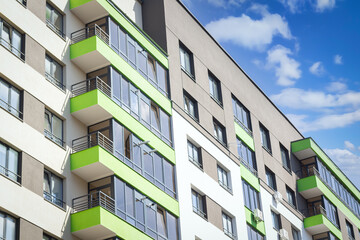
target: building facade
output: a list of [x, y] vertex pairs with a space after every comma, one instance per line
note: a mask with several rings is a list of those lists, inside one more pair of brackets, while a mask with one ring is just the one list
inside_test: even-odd
[[13, 240], [62, 239], [67, 240], [154, 239], [165, 240], [272, 239], [291, 240], [360, 239], [360, 192], [331, 160], [312, 138], [305, 138], [211, 36], [179, 0], [0, 0], [0, 164], [0, 239]]

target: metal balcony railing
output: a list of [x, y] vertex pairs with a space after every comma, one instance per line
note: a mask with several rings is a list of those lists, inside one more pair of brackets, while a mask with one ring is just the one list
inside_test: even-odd
[[65, 147], [65, 143], [62, 138], [60, 138], [49, 131], [45, 129], [44, 128], [44, 133], [45, 137], [47, 137], [49, 139], [62, 147]]
[[75, 139], [72, 143], [72, 152], [75, 153], [98, 145], [113, 154], [113, 141], [108, 138], [100, 132], [98, 130], [97, 132], [89, 134], [89, 135]]
[[72, 201], [72, 213], [74, 213], [82, 211], [93, 208], [99, 206], [115, 214], [115, 200], [106, 194], [100, 191], [92, 193], [86, 195], [75, 198]]
[[49, 28], [61, 37], [64, 38], [65, 38], [65, 35], [62, 29], [60, 29], [50, 21], [47, 19], [46, 18], [46, 23]]
[[258, 175], [258, 173], [256, 169], [255, 170], [252, 166], [251, 167], [249, 163], [239, 156], [239, 158], [242, 164], [253, 174], [257, 177]]
[[72, 44], [74, 44], [81, 41], [91, 37], [93, 36], [97, 36], [102, 40], [108, 45], [109, 45], [109, 34], [104, 31], [101, 27], [96, 24], [92, 25], [94, 26], [84, 28], [74, 32], [71, 34], [71, 38]]
[[0, 107], [7, 111], [18, 118], [22, 119], [23, 113], [9, 104], [10, 103], [6, 102], [0, 98]]
[[18, 49], [6, 40], [2, 38], [1, 37], [0, 35], [0, 44], [2, 45], [16, 56], [21, 59], [24, 60], [25, 58], [25, 54]]
[[252, 131], [241, 122], [238, 118], [234, 116], [234, 118], [235, 122], [239, 124], [252, 138], [253, 136], [253, 135]]
[[45, 191], [43, 193], [44, 199], [48, 200], [47, 201], [51, 202], [60, 207], [64, 209], [65, 209], [65, 205], [66, 205], [64, 201], [62, 199], [58, 198], [55, 196]]
[[204, 212], [200, 209], [194, 206], [193, 207], [193, 211], [199, 215], [204, 218], [207, 218], [207, 216], [205, 212]]
[[65, 88], [65, 86], [62, 81], [57, 79], [57, 78], [54, 77], [50, 74], [46, 72], [45, 73], [45, 78], [50, 82], [56, 86], [62, 89], [63, 91]]
[[13, 172], [7, 168], [1, 165], [0, 166], [0, 174], [1, 174], [14, 181], [19, 182], [20, 182], [21, 176], [14, 172]]
[[74, 97], [75, 97], [95, 89], [99, 89], [101, 91], [110, 98], [111, 98], [111, 87], [100, 78], [101, 77], [96, 76], [96, 77], [91, 78], [73, 85], [72, 84], [71, 89], [73, 96]]
[[305, 217], [309, 217], [321, 214], [325, 216], [326, 217], [327, 215], [326, 210], [323, 206], [319, 205], [315, 206], [314, 206], [310, 208], [304, 209], [300, 211]]

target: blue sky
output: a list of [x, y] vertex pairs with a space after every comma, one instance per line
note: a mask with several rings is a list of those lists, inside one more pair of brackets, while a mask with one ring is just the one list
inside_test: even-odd
[[360, 66], [360, 16], [358, 12], [360, 8], [360, 1], [345, 0], [191, 0], [182, 0], [187, 7], [244, 70], [288, 117], [305, 137], [311, 136], [332, 159], [348, 176], [351, 181], [360, 189]]

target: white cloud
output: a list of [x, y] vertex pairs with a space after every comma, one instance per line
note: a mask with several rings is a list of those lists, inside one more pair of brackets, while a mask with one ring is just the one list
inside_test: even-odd
[[246, 1], [244, 0], [207, 0], [209, 4], [211, 4], [217, 7], [222, 7], [224, 8], [230, 6], [238, 6], [242, 3]]
[[318, 12], [324, 12], [326, 10], [330, 10], [335, 7], [335, 5], [336, 1], [334, 0], [315, 0], [315, 10]]
[[212, 21], [205, 26], [208, 31], [220, 42], [231, 42], [237, 45], [245, 47], [250, 49], [263, 50], [270, 44], [275, 36], [280, 36], [286, 39], [291, 39], [292, 37], [290, 29], [286, 20], [278, 14], [270, 14], [265, 6], [255, 4], [249, 9], [261, 15], [261, 19], [253, 19], [247, 15], [243, 14], [239, 17], [231, 16], [214, 21]]
[[326, 89], [331, 92], [342, 92], [346, 90], [347, 90], [347, 85], [341, 82], [332, 82], [328, 85]]
[[282, 90], [279, 94], [273, 95], [269, 97], [278, 105], [295, 109], [302, 109], [317, 110], [325, 108], [341, 107], [348, 106], [353, 106], [355, 107], [360, 105], [360, 92], [355, 92], [351, 91], [339, 94], [328, 94], [321, 91], [305, 90], [297, 88], [287, 88]]
[[340, 168], [347, 176], [352, 182], [353, 184], [357, 185], [357, 188], [359, 188], [360, 180], [360, 174], [359, 176], [360, 168], [360, 156], [357, 155], [349, 151], [350, 150], [335, 148], [337, 149], [324, 149], [324, 150], [328, 155]]
[[325, 70], [322, 63], [319, 61], [317, 62], [315, 62], [309, 69], [310, 72], [315, 75], [318, 76], [322, 75], [325, 71]]
[[355, 150], [355, 145], [349, 141], [345, 140], [347, 141], [344, 141], [344, 145], [346, 149], [347, 147], [347, 149], [352, 151]]
[[355, 110], [357, 111], [341, 114], [331, 114], [320, 117], [314, 120], [307, 120], [309, 116], [305, 115], [287, 114], [287, 116], [292, 123], [301, 131], [304, 132], [317, 131], [327, 129], [331, 129], [345, 127], [354, 123], [360, 121], [360, 110]]
[[337, 55], [334, 56], [334, 63], [338, 65], [344, 64], [343, 63], [342, 56], [337, 54]]
[[266, 59], [267, 63], [267, 67], [275, 69], [275, 74], [277, 78], [277, 84], [283, 86], [290, 86], [295, 84], [295, 80], [301, 77], [300, 63], [288, 56], [292, 54], [291, 50], [280, 45], [277, 45], [269, 50], [267, 53], [267, 57]]
[[295, 13], [299, 12], [300, 5], [302, 5], [304, 1], [305, 0], [279, 0], [285, 7], [289, 9], [291, 13]]
[[358, 148], [359, 152], [360, 150], [360, 145]]

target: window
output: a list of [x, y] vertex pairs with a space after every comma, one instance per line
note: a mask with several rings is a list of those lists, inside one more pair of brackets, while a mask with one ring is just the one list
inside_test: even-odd
[[19, 153], [15, 150], [11, 148], [0, 142], [0, 174], [1, 174], [16, 182], [20, 182], [20, 176], [18, 175], [20, 170], [19, 157]]
[[296, 207], [296, 201], [295, 194], [293, 190], [287, 186], [286, 187], [287, 199], [288, 203], [292, 205], [295, 209]]
[[188, 114], [197, 121], [199, 120], [198, 113], [198, 106], [197, 101], [193, 98], [186, 92], [184, 90], [184, 109], [187, 114]]
[[216, 139], [220, 141], [223, 145], [226, 145], [226, 136], [225, 127], [220, 124], [215, 118], [213, 118], [214, 130], [214, 135]]
[[259, 192], [258, 192], [249, 184], [246, 181], [242, 180], [243, 186], [243, 193], [245, 205], [249, 210], [253, 211], [256, 209], [261, 209]]
[[46, 234], [43, 234], [43, 240], [57, 240], [57, 239]]
[[265, 150], [267, 150], [271, 155], [271, 147], [269, 131], [261, 124], [260, 125], [261, 140], [263, 148], [265, 148]]
[[222, 214], [223, 224], [223, 229], [225, 234], [232, 238], [235, 238], [234, 226], [233, 225], [233, 220], [230, 216], [223, 212]]
[[52, 6], [50, 4], [46, 3], [46, 22], [49, 27], [57, 34], [62, 37], [64, 37], [63, 28], [63, 15], [57, 10]]
[[17, 117], [22, 118], [21, 107], [21, 94], [19, 90], [0, 78], [0, 107], [1, 107]]
[[241, 140], [237, 138], [237, 146], [239, 157], [243, 164], [252, 172], [256, 174], [256, 169], [257, 169], [255, 157], [255, 153]]
[[45, 170], [44, 173], [44, 180], [43, 184], [44, 198], [49, 201], [63, 208], [66, 206], [64, 206], [63, 197], [63, 180], [49, 171]]
[[181, 68], [188, 74], [189, 74], [191, 78], [195, 78], [194, 67], [193, 60], [193, 56], [189, 49], [187, 49], [181, 42], [180, 45], [180, 60]]
[[45, 110], [45, 128], [44, 130], [45, 136], [57, 144], [63, 147], [64, 146], [63, 137], [63, 121], [52, 113], [46, 109]]
[[350, 223], [346, 220], [346, 226], [348, 235], [350, 240], [354, 240], [355, 238], [355, 236], [352, 224]]
[[300, 231], [296, 229], [293, 227], [292, 228], [292, 235], [294, 240], [301, 240], [301, 236]]
[[209, 79], [210, 91], [210, 95], [218, 104], [222, 105], [222, 101], [221, 86], [220, 82], [214, 75], [209, 72]]
[[237, 123], [239, 123], [240, 126], [251, 135], [252, 135], [251, 129], [250, 112], [233, 96], [232, 95], [233, 110], [235, 119]]
[[273, 228], [277, 230], [278, 232], [281, 228], [281, 225], [280, 214], [274, 213], [276, 212], [271, 211], [273, 226]]
[[17, 220], [13, 217], [5, 213], [0, 211], [0, 239], [9, 240], [16, 240], [17, 238], [17, 230], [16, 232], [17, 226]]
[[338, 216], [337, 209], [327, 198], [323, 196], [323, 200], [324, 206], [326, 212], [326, 216], [333, 224], [339, 228]]
[[282, 145], [280, 144], [281, 157], [283, 166], [287, 171], [291, 171], [291, 167], [290, 163], [289, 154], [288, 150]]
[[25, 7], [26, 7], [27, 0], [16, 0]]
[[0, 18], [0, 44], [2, 45], [15, 55], [20, 58], [24, 60], [25, 59], [24, 50], [24, 35], [22, 34], [5, 21], [4, 20]]
[[248, 240], [264, 240], [264, 237], [252, 227], [249, 225], [247, 225]]
[[200, 148], [195, 146], [194, 144], [189, 141], [188, 142], [188, 156], [190, 161], [194, 163], [194, 164], [200, 168], [202, 168], [202, 161], [201, 154], [201, 150]]
[[205, 196], [200, 195], [200, 194], [193, 190], [192, 191], [192, 199], [193, 211], [202, 217], [204, 218], [208, 217], [206, 215], [206, 213]]
[[220, 185], [226, 189], [226, 190], [231, 191], [231, 186], [229, 178], [229, 174], [228, 172], [218, 165], [217, 167], [218, 173], [218, 181]]
[[265, 169], [266, 173], [266, 177], [268, 186], [269, 186], [276, 191], [277, 190], [276, 181], [275, 175], [270, 169], [266, 167]]
[[63, 67], [56, 61], [48, 55], [46, 55], [45, 60], [45, 76], [48, 81], [52, 83], [56, 86], [62, 89], [64, 89], [63, 78]]

